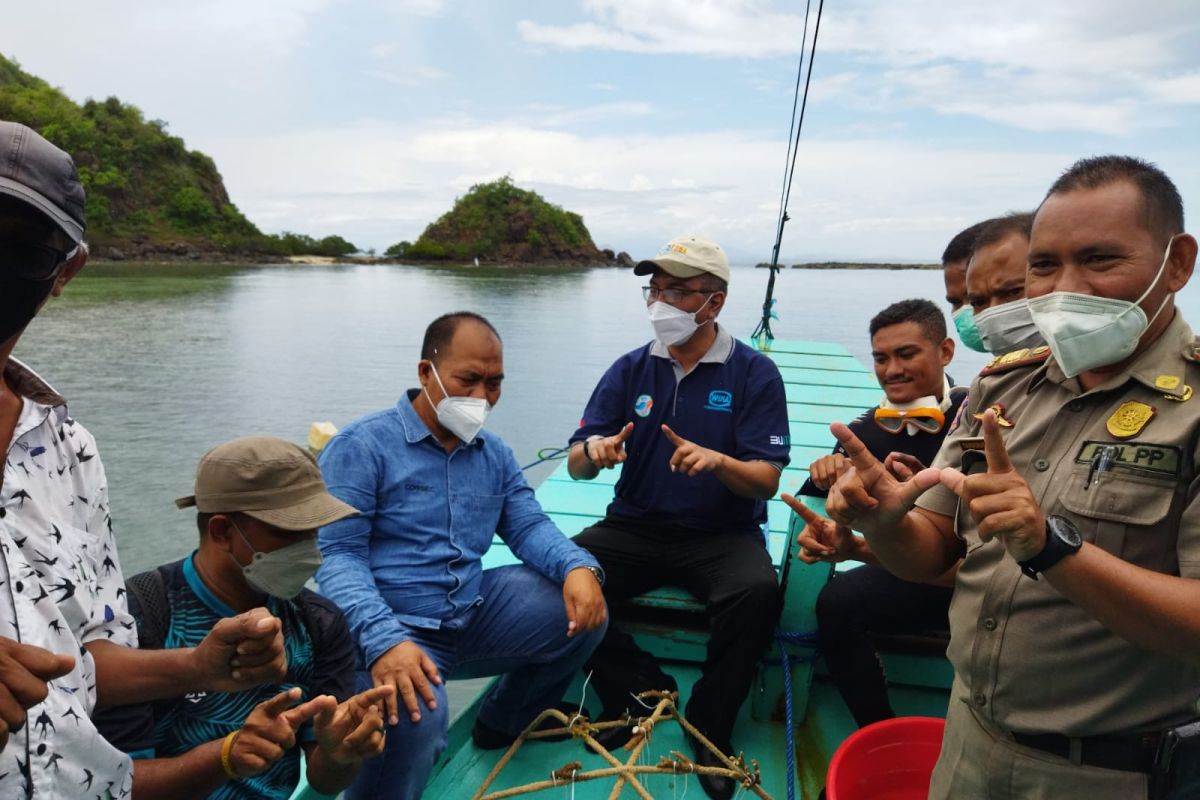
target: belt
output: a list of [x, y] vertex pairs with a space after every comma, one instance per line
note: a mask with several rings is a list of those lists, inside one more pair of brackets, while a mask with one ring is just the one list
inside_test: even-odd
[[1018, 744], [1058, 756], [1077, 764], [1130, 772], [1150, 773], [1153, 769], [1158, 746], [1163, 732], [1155, 731], [1141, 734], [1122, 734], [1077, 738], [1073, 738], [1058, 734], [1035, 734], [1013, 733], [1013, 738]]

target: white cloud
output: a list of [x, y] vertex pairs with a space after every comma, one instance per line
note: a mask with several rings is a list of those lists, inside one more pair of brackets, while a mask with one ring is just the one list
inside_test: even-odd
[[[249, 140], [231, 138], [217, 143], [213, 153], [231, 176], [229, 189], [244, 211], [267, 228], [301, 230], [317, 235], [338, 232], [364, 247], [380, 247], [415, 237], [473, 184], [509, 174], [518, 185], [537, 190], [550, 201], [581, 213], [599, 245], [643, 253], [680, 229], [708, 230], [741, 261], [765, 259], [773, 240], [781, 153], [777, 139], [734, 130], [671, 135], [580, 134], [515, 124], [455, 121], [450, 127], [365, 121], [283, 137]], [[790, 260], [834, 252], [861, 257], [933, 259], [953, 233], [975, 221], [1011, 209], [1033, 207], [1051, 180], [1076, 154], [1026, 154], [958, 149], [872, 138], [811, 140], [802, 147], [783, 254]]]
[[411, 87], [442, 79], [449, 77], [449, 73], [429, 66], [420, 66], [399, 72], [379, 69], [372, 69], [363, 71], [363, 75], [395, 85]]

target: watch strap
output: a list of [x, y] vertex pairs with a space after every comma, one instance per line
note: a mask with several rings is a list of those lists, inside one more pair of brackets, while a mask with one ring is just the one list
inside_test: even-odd
[[[1045, 544], [1041, 552], [1029, 559], [1018, 563], [1023, 573], [1034, 580], [1038, 579], [1039, 574], [1054, 566], [1065, 557], [1073, 554], [1080, 549], [1081, 542], [1076, 531], [1074, 544], [1065, 538], [1056, 530], [1056, 526], [1047, 517]], [[1058, 518], [1058, 525], [1068, 525], [1073, 531], [1074, 527], [1069, 521], [1062, 518]]]

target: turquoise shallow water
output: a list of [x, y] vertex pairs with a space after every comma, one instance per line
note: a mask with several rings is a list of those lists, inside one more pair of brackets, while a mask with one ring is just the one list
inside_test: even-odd
[[[271, 266], [244, 267], [92, 265], [31, 326], [16, 352], [68, 397], [72, 413], [95, 434], [106, 466], [121, 558], [127, 574], [182, 556], [195, 546], [193, 514], [175, 509], [172, 499], [190, 493], [196, 460], [212, 445], [237, 435], [270, 434], [302, 441], [312, 420], [329, 420], [340, 426], [366, 412], [391, 405], [414, 380], [423, 328], [439, 313], [471, 309], [488, 316], [504, 337], [506, 377], [503, 396], [488, 425], [510, 443], [522, 464], [533, 461], [539, 448], [562, 444], [575, 427], [592, 387], [614, 358], [651, 337], [639, 288], [645, 279], [614, 269], [528, 271], [397, 266]], [[784, 271], [777, 282], [778, 338], [837, 340], [865, 361], [869, 358], [867, 320], [889, 302], [914, 295], [939, 301], [944, 294], [939, 271]], [[748, 336], [759, 316], [767, 271], [737, 267], [722, 320], [738, 336]], [[966, 382], [986, 360], [962, 347], [950, 371]], [[1200, 288], [1193, 286], [1179, 300], [1186, 314], [1200, 320]], [[544, 465], [529, 472], [535, 483], [550, 472]]]

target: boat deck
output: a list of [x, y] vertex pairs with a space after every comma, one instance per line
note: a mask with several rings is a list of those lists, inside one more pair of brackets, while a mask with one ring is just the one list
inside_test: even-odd
[[[780, 491], [796, 492], [807, 476], [807, 465], [833, 448], [829, 422], [848, 422], [878, 402], [881, 393], [873, 374], [838, 344], [776, 340], [761, 348], [778, 366], [785, 382], [791, 437], [791, 465], [784, 471]], [[787, 645], [791, 656], [798, 797], [816, 799], [822, 787], [829, 760], [839, 743], [856, 728], [830, 680], [820, 674], [812, 646]], [[702, 606], [683, 589], [663, 587], [639, 598], [619, 619], [649, 651], [655, 653], [680, 685], [682, 709], [703, 660], [707, 638]], [[758, 760], [765, 791], [774, 798], [787, 798], [785, 703], [779, 645], [774, 645], [764, 655], [751, 699], [743, 707], [733, 739], [746, 758]], [[833, 571], [826, 565], [805, 565], [792, 557], [799, 519], [777, 498], [768, 502], [767, 546], [778, 570], [786, 601], [780, 628], [794, 633], [815, 630], [815, 598]], [[504, 751], [481, 751], [472, 744], [469, 733], [483, 689], [467, 705], [453, 709], [448, 747], [434, 771], [424, 797], [440, 800], [473, 797]], [[951, 672], [943, 657], [909, 653], [885, 653], [893, 703], [898, 713], [943, 717]], [[620, 470], [607, 471], [591, 482], [572, 481], [563, 462], [536, 490], [543, 508], [568, 537], [603, 517]], [[492, 793], [550, 778], [550, 773], [578, 760], [581, 770], [603, 768], [607, 763], [577, 740], [555, 743], [529, 742], [522, 747], [488, 790]], [[678, 725], [667, 723], [658, 727], [640, 763], [653, 764], [674, 750], [693, 757]], [[705, 797], [694, 777], [648, 776], [641, 780], [654, 798]], [[548, 789], [534, 796], [585, 799], [611, 796], [613, 778]], [[517, 560], [498, 536], [483, 561], [486, 569]], [[582, 675], [568, 692], [566, 700], [579, 701], [583, 687]], [[600, 703], [592, 694], [583, 703], [597, 713]], [[803, 498], [814, 510], [823, 511], [823, 501]], [[627, 786], [620, 796], [632, 798], [636, 794]], [[621, 762], [628, 753], [614, 753]]]

